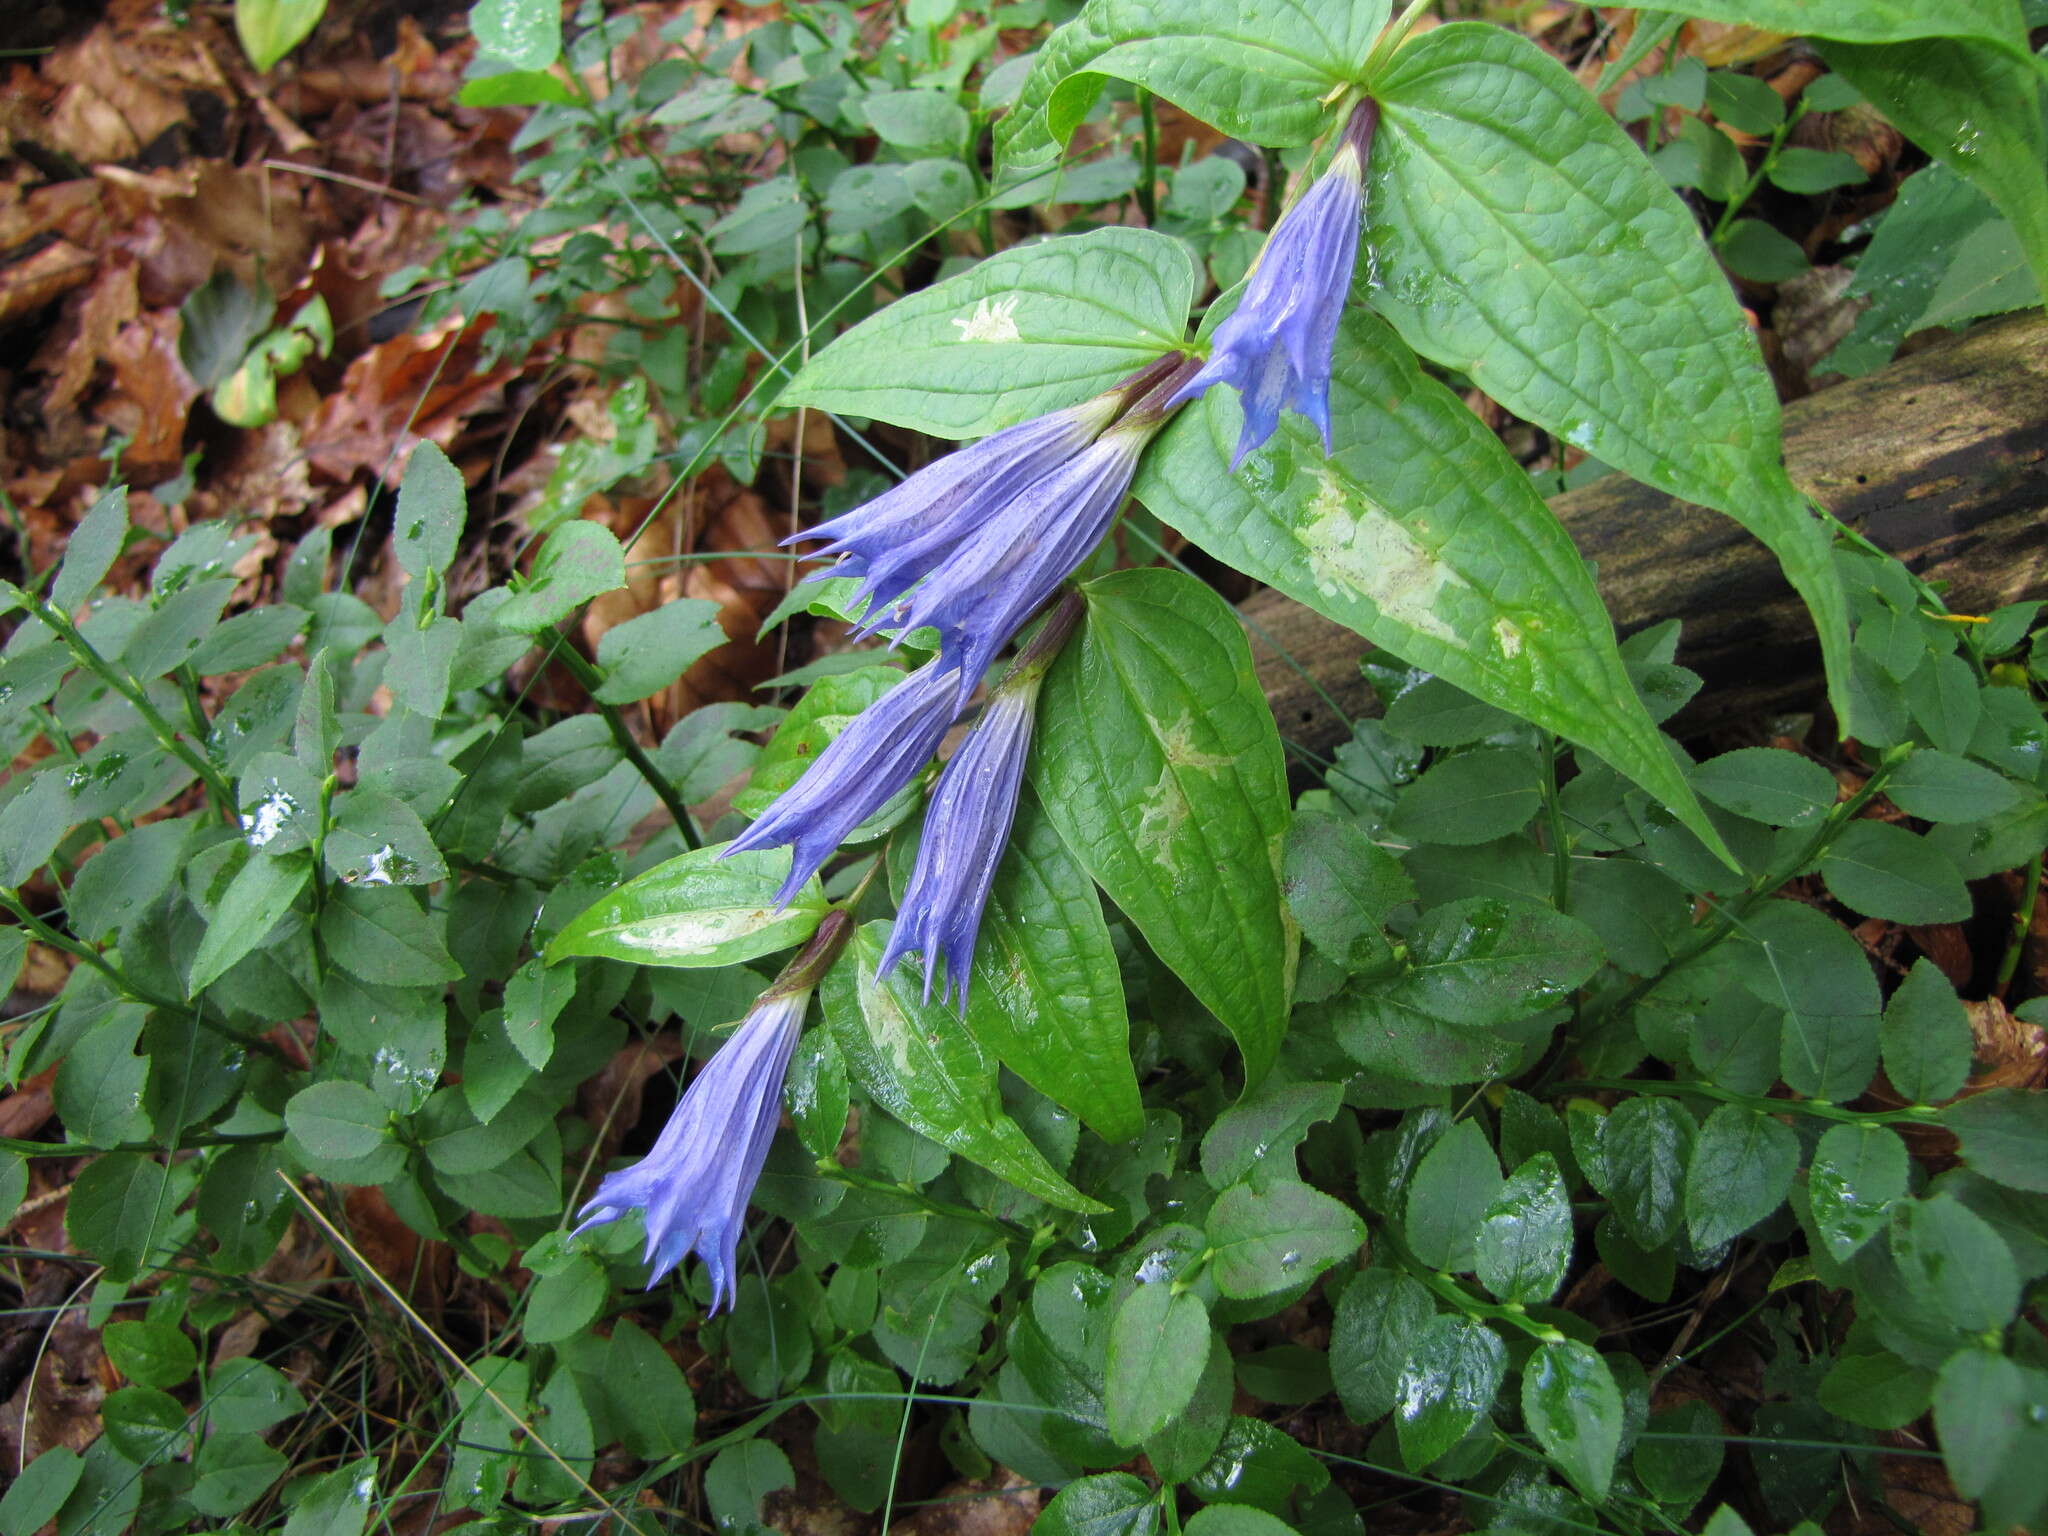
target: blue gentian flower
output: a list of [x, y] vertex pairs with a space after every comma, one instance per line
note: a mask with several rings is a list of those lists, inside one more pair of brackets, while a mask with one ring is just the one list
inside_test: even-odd
[[1011, 427], [939, 459], [862, 506], [785, 539], [782, 544], [825, 540], [820, 557], [842, 556], [838, 565], [813, 575], [864, 577], [849, 607], [870, 599], [870, 615], [886, 620], [886, 610], [948, 554], [979, 531], [1024, 488], [1046, 475], [1094, 439], [1115, 415], [1120, 400], [1113, 392]]
[[845, 912], [828, 913], [811, 940], [691, 1082], [646, 1158], [605, 1177], [579, 1212], [578, 1234], [639, 1209], [644, 1221], [650, 1286], [695, 1251], [704, 1263], [712, 1282], [711, 1313], [731, 1305], [736, 1295], [737, 1250], [747, 1208], [779, 1121], [783, 1083], [814, 986], [837, 954], [852, 926]]
[[982, 716], [943, 771], [927, 808], [916, 863], [877, 974], [885, 976], [911, 950], [925, 955], [924, 1000], [930, 1002], [935, 977], [943, 964], [946, 979], [941, 996], [965, 1011], [978, 929], [1013, 821], [1040, 688], [1045, 672], [1081, 615], [1082, 601], [1072, 594], [1047, 621], [991, 697]]
[[843, 557], [827, 574], [860, 575], [857, 598], [870, 600], [858, 634], [893, 628], [903, 635], [930, 624], [940, 631], [942, 656], [960, 667], [959, 694], [963, 705], [997, 655], [1103, 537], [1123, 502], [1143, 448], [1167, 418], [1166, 390], [1193, 367], [1192, 360], [1170, 353], [1098, 397], [1006, 430], [934, 462], [872, 502], [784, 541], [826, 540], [822, 554]]
[[776, 898], [786, 905], [856, 827], [878, 811], [930, 761], [963, 702], [955, 664], [942, 656], [920, 668], [850, 721], [794, 784], [780, 795], [754, 823], [728, 846], [723, 857], [746, 849], [793, 845], [792, 867]]
[[1345, 128], [1343, 140], [1324, 173], [1281, 218], [1260, 253], [1238, 308], [1215, 329], [1210, 360], [1170, 399], [1173, 405], [1198, 397], [1214, 384], [1229, 383], [1241, 393], [1244, 422], [1232, 462], [1232, 470], [1274, 433], [1282, 406], [1289, 406], [1318, 426], [1326, 454], [1332, 449], [1328, 395], [1334, 337], [1352, 280], [1363, 208], [1363, 173], [1378, 115], [1376, 103], [1367, 100], [1355, 110]]

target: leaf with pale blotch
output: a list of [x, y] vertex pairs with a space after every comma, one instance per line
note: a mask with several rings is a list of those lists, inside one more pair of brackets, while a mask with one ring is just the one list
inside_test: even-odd
[[1627, 677], [1610, 619], [1581, 557], [1520, 466], [1450, 390], [1425, 374], [1386, 323], [1354, 304], [1342, 322], [1331, 387], [1334, 453], [1326, 458], [1313, 426], [1289, 412], [1274, 437], [1233, 475], [1228, 468], [1242, 417], [1235, 391], [1213, 388], [1146, 454], [1134, 490], [1151, 511], [1216, 556], [1471, 694], [1584, 745], [1648, 790], [1715, 848], [1720, 842]]
[[607, 893], [570, 921], [547, 947], [549, 965], [574, 956], [593, 956], [639, 964], [700, 968], [731, 965], [791, 947], [807, 938], [827, 910], [821, 887], [813, 877], [786, 907], [777, 908], [776, 893], [790, 868], [788, 849], [750, 850], [725, 858], [722, 843], [667, 860]]

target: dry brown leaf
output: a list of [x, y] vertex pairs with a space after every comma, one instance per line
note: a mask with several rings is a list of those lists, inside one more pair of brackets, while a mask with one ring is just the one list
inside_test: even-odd
[[22, 260], [0, 267], [0, 324], [12, 324], [91, 280], [97, 261], [91, 253], [59, 238]]

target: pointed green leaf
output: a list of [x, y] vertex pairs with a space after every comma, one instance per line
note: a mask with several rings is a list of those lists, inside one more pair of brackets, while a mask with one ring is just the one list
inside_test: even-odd
[[1189, 1405], [1208, 1361], [1209, 1320], [1200, 1298], [1193, 1291], [1175, 1291], [1174, 1285], [1164, 1280], [1137, 1286], [1119, 1308], [1109, 1338], [1105, 1394], [1106, 1422], [1110, 1434], [1121, 1444], [1134, 1446], [1160, 1432]]
[[1030, 769], [1037, 796], [1067, 845], [1161, 958], [1233, 1035], [1254, 1082], [1272, 1065], [1284, 1027], [1298, 940], [1282, 911], [1277, 870], [1289, 811], [1278, 731], [1253, 673], [1248, 644], [1234, 612], [1213, 590], [1179, 573], [1155, 568], [1122, 571], [1087, 584], [1088, 616], [1047, 677]]
[[551, 966], [569, 957], [594, 956], [637, 964], [701, 968], [735, 964], [794, 946], [809, 936], [827, 908], [817, 879], [807, 882], [786, 907], [777, 908], [776, 893], [789, 871], [791, 855], [787, 849], [752, 850], [724, 858], [726, 843], [690, 851], [646, 871], [604, 895], [569, 921], [548, 946], [546, 958]]
[[1107, 228], [1003, 252], [898, 301], [843, 335], [810, 360], [777, 400], [778, 408], [805, 405], [881, 419], [943, 438], [975, 438], [1099, 393], [1183, 343], [1194, 288], [1194, 269], [1181, 242], [1151, 231]]
[[1397, 1437], [1403, 1463], [1411, 1470], [1422, 1470], [1450, 1450], [1491, 1408], [1505, 1376], [1508, 1352], [1499, 1337], [1482, 1323], [1461, 1316], [1441, 1315], [1428, 1322], [1413, 1340], [1398, 1380], [1395, 1414]]
[[827, 1020], [853, 1080], [884, 1110], [912, 1129], [980, 1165], [1041, 1200], [1065, 1210], [1101, 1212], [1108, 1208], [1080, 1193], [1061, 1177], [1001, 1106], [996, 1079], [997, 1064], [982, 1049], [949, 1005], [921, 1001], [921, 984], [911, 966], [900, 966], [882, 981], [874, 974], [887, 942], [889, 923], [868, 923], [857, 931], [819, 988]]
[[1844, 1124], [1832, 1127], [1817, 1144], [1808, 1173], [1807, 1195], [1813, 1223], [1833, 1259], [1844, 1262], [1887, 1225], [1893, 1203], [1907, 1194], [1909, 1158], [1904, 1142], [1888, 1126]]
[[1799, 1142], [1790, 1127], [1769, 1116], [1738, 1105], [1726, 1104], [1717, 1107], [1700, 1128], [1686, 1175], [1684, 1202], [1687, 1226], [1696, 1250], [1706, 1252], [1762, 1221], [1783, 1203], [1799, 1160]]
[[1606, 1498], [1623, 1428], [1623, 1402], [1611, 1371], [1598, 1354], [1584, 1344], [1569, 1340], [1546, 1344], [1534, 1353], [1524, 1370], [1522, 1401], [1525, 1422], [1550, 1459], [1588, 1498], [1597, 1502]]
[[1636, 781], [1717, 848], [1719, 841], [1627, 677], [1608, 615], [1582, 559], [1519, 465], [1452, 391], [1425, 374], [1386, 323], [1354, 303], [1343, 318], [1331, 385], [1334, 455], [1326, 458], [1313, 426], [1289, 412], [1268, 445], [1229, 473], [1242, 412], [1234, 390], [1216, 387], [1188, 409], [1144, 458], [1134, 490], [1149, 509], [1212, 554], [1474, 696], [1578, 742]]
[[1548, 1152], [1538, 1152], [1516, 1169], [1484, 1214], [1475, 1242], [1476, 1273], [1483, 1284], [1503, 1301], [1526, 1304], [1547, 1302], [1561, 1284], [1572, 1255], [1573, 1235], [1569, 1195], [1554, 1157]]
[[[1370, 85], [1383, 110], [1369, 174], [1367, 243], [1376, 261], [1373, 303], [1425, 357], [1463, 373], [1500, 404], [1650, 485], [1729, 514], [1770, 546], [1814, 614], [1838, 711], [1846, 723], [1849, 667], [1847, 610], [1825, 530], [1783, 473], [1776, 392], [1745, 319], [1695, 220], [1623, 129], [1567, 71], [1533, 42], [1499, 26], [1454, 21], [1411, 40]], [[1480, 690], [1427, 661], [1420, 662], [1474, 692]], [[1648, 787], [1635, 767], [1609, 759]]]

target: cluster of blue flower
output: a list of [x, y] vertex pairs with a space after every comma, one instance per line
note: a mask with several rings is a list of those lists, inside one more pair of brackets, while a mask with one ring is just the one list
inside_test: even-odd
[[[997, 657], [1058, 591], [1112, 527], [1146, 446], [1182, 404], [1225, 382], [1241, 393], [1244, 421], [1232, 468], [1273, 434], [1283, 405], [1315, 422], [1329, 451], [1331, 350], [1356, 259], [1365, 163], [1378, 113], [1370, 100], [1353, 111], [1327, 169], [1276, 224], [1236, 310], [1217, 327], [1207, 362], [1172, 352], [1101, 396], [1009, 428], [935, 462], [877, 498], [786, 542], [822, 542], [832, 574], [861, 577], [862, 632], [937, 630], [938, 654], [851, 722], [727, 852], [790, 845], [793, 865], [778, 897], [787, 903], [846, 839], [925, 769]], [[851, 921], [836, 910], [695, 1079], [645, 1160], [606, 1177], [581, 1212], [579, 1231], [642, 1210], [651, 1283], [696, 1250], [712, 1280], [712, 1309], [731, 1304], [742, 1219], [779, 1116], [781, 1087], [811, 992], [842, 946]], [[1052, 611], [990, 695], [979, 719], [942, 771], [926, 810], [918, 857], [880, 967], [884, 975], [914, 949], [925, 955], [925, 1001], [943, 967], [943, 993], [964, 1011], [978, 929], [1015, 813], [1041, 679], [1081, 615], [1072, 593]]]

